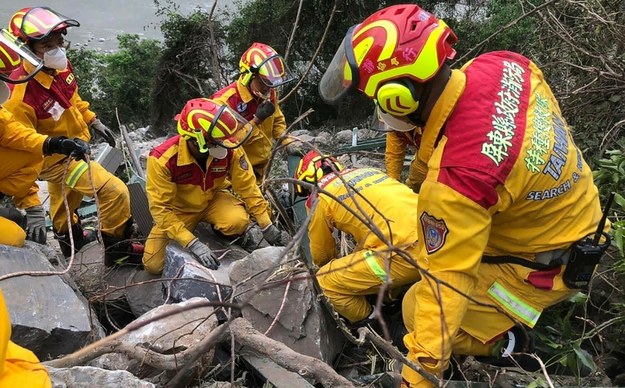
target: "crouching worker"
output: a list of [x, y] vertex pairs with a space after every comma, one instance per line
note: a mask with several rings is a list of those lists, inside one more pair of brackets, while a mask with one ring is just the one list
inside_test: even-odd
[[[269, 206], [256, 184], [256, 180], [247, 156], [240, 145], [245, 141], [252, 129], [251, 124], [230, 108], [205, 98], [198, 98], [188, 101], [177, 118], [179, 136], [174, 136], [152, 150], [147, 163], [147, 182], [146, 187], [150, 208], [155, 224], [147, 240], [143, 260], [144, 268], [150, 273], [161, 274], [164, 266], [165, 249], [169, 240], [174, 240], [187, 249], [202, 264], [211, 269], [218, 268], [219, 262], [208, 246], [199, 241], [192, 232], [200, 221], [206, 222], [212, 225], [213, 230], [228, 238], [234, 239], [245, 234], [250, 222], [248, 213], [254, 216], [266, 240], [272, 245], [285, 245], [290, 237], [271, 223]], [[229, 191], [226, 177], [231, 180], [233, 190], [242, 200], [238, 199]]]
[[[345, 169], [333, 158], [310, 151], [301, 160], [295, 172], [295, 179], [316, 185], [331, 195], [322, 194], [312, 197], [308, 189], [299, 185], [295, 186], [296, 195], [309, 196], [306, 205], [309, 212], [314, 208], [308, 228], [310, 243], [310, 250], [314, 264], [321, 267], [317, 273], [318, 282], [338, 313], [355, 326], [363, 324], [373, 317], [373, 306], [366, 300], [366, 295], [376, 295], [383, 283], [390, 283], [393, 288], [419, 281], [420, 276], [416, 267], [389, 249], [388, 242], [416, 258], [417, 216], [418, 195], [404, 185], [376, 169], [370, 168]], [[335, 240], [332, 233], [334, 228], [349, 234], [355, 239], [357, 248], [354, 252], [344, 257], [338, 258]], [[357, 218], [353, 212], [365, 219], [369, 218], [382, 235], [378, 237], [370, 227]]]
[[[43, 155], [62, 154], [83, 157], [89, 150], [87, 143], [79, 139], [71, 139], [61, 136], [53, 137], [37, 133], [34, 128], [18, 122], [9, 111], [0, 105], [0, 197], [11, 196], [16, 206], [26, 210], [26, 218], [17, 209], [7, 208], [0, 208], [0, 244], [22, 247], [25, 239], [45, 244], [46, 233], [45, 224], [45, 214], [38, 195], [38, 186], [34, 183], [43, 167]], [[4, 30], [0, 32], [0, 104], [4, 103], [11, 93], [5, 81], [11, 83], [10, 73], [20, 67], [22, 57], [36, 63], [40, 62], [28, 47], [19, 45], [15, 38]]]

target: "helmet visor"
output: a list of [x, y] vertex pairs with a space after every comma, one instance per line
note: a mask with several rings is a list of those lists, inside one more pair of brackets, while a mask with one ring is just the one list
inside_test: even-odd
[[319, 86], [319, 93], [324, 102], [331, 104], [336, 104], [355, 88], [359, 81], [358, 65], [351, 44], [354, 27], [353, 25], [348, 31], [321, 80]]
[[209, 143], [230, 149], [236, 148], [242, 145], [248, 139], [251, 134], [253, 129], [253, 125], [234, 110], [227, 105], [222, 105], [211, 122], [206, 132]]
[[413, 130], [418, 126], [413, 123], [410, 120], [407, 116], [394, 116], [390, 114], [385, 112], [376, 104], [376, 113], [378, 118], [384, 125], [387, 131], [391, 131], [408, 132]]
[[256, 74], [264, 85], [271, 88], [279, 87], [295, 80], [295, 78], [286, 65], [282, 57], [278, 55], [274, 55], [262, 61], [255, 71]]
[[30, 39], [39, 40], [46, 38], [52, 32], [63, 28], [72, 27], [76, 27], [80, 25], [78, 21], [69, 18], [54, 11], [47, 7], [34, 7], [25, 14], [21, 26], [21, 32]]
[[35, 70], [30, 73], [27, 77], [17, 80], [13, 80], [9, 78], [9, 74], [4, 74], [0, 73], [0, 79], [13, 84], [26, 82], [32, 78], [37, 72], [43, 68], [43, 61], [33, 53], [27, 44], [18, 39], [5, 29], [1, 29], [0, 32], [0, 41], [5, 45], [17, 53], [20, 57], [28, 62], [35, 67]]

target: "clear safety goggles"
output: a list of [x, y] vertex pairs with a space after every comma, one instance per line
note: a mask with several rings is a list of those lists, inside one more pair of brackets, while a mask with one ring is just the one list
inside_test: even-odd
[[11, 79], [9, 74], [0, 73], [0, 79], [8, 83], [17, 84], [27, 82], [35, 76], [43, 67], [43, 60], [39, 58], [36, 54], [31, 51], [27, 44], [14, 36], [6, 29], [2, 29], [0, 32], [0, 41], [5, 45], [15, 52], [24, 60], [25, 60], [35, 67], [35, 70], [31, 72], [26, 77], [15, 80]]
[[355, 25], [350, 28], [347, 33], [324, 74], [319, 84], [319, 93], [324, 102], [335, 105], [354, 89], [359, 84], [359, 75], [358, 66], [353, 49], [351, 45]]
[[295, 78], [281, 56], [276, 54], [265, 59], [252, 71], [260, 80], [264, 85], [270, 88], [275, 88], [286, 84], [295, 80]]
[[24, 15], [20, 30], [24, 36], [34, 40], [42, 40], [49, 36], [53, 32], [60, 29], [70, 27], [76, 27], [80, 26], [80, 23], [74, 19], [69, 18], [47, 7], [35, 7], [31, 9]]
[[251, 134], [253, 130], [253, 125], [230, 107], [226, 105], [222, 105], [211, 121], [209, 126], [206, 130], [202, 129], [197, 129], [189, 134], [197, 141], [200, 153], [206, 153], [214, 146], [219, 146], [228, 149], [233, 149], [239, 147], [244, 144]]

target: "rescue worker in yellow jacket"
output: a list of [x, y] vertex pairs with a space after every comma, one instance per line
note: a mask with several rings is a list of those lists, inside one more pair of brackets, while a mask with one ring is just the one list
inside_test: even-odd
[[37, 388], [47, 388], [52, 386], [48, 372], [44, 366], [40, 364], [39, 360], [31, 351], [16, 344], [10, 340], [11, 334], [11, 324], [4, 297], [0, 289], [0, 388], [16, 388], [20, 387]]
[[[68, 139], [64, 137], [55, 137], [39, 134], [32, 128], [24, 125], [15, 120], [10, 112], [0, 105], [0, 196], [8, 195], [12, 197], [17, 208], [25, 209], [28, 219], [25, 226], [22, 214], [14, 209], [4, 208], [0, 209], [0, 244], [21, 247], [27, 237], [34, 241], [40, 242], [45, 241], [46, 230], [40, 200], [37, 194], [38, 185], [33, 185], [42, 167], [44, 154], [61, 153], [67, 155], [74, 153], [80, 157], [89, 150], [87, 144], [79, 139]], [[23, 55], [36, 63], [36, 56], [25, 47], [18, 47], [14, 37], [4, 30], [0, 34], [0, 104], [4, 103], [9, 96], [10, 90], [5, 82], [12, 82], [9, 77], [10, 73], [19, 67]], [[41, 215], [38, 219], [35, 215]]]
[[[77, 21], [66, 17], [46, 7], [35, 7], [21, 9], [10, 20], [10, 31], [31, 49], [43, 62], [43, 69], [27, 82], [16, 84], [8, 101], [5, 106], [21, 124], [34, 127], [39, 134], [82, 139], [87, 142], [91, 139], [90, 129], [104, 137], [111, 146], [115, 146], [115, 140], [111, 131], [96, 118], [96, 114], [89, 109], [89, 103], [81, 99], [78, 93], [76, 78], [65, 54], [66, 43], [64, 37], [69, 27], [80, 26]], [[98, 196], [101, 216], [99, 220], [105, 249], [105, 264], [109, 266], [117, 264], [136, 264], [141, 262], [142, 245], [131, 243], [132, 223], [128, 189], [122, 181], [107, 171], [98, 162], [70, 161], [67, 177], [64, 173], [68, 158], [58, 155], [44, 157], [40, 179], [47, 181], [50, 194], [50, 213], [55, 234], [64, 255], [69, 256], [71, 252], [66, 210], [63, 202], [62, 183], [64, 179], [71, 217], [71, 227], [76, 251], [86, 243], [76, 212], [84, 195], [93, 197], [92, 183]], [[12, 73], [11, 78], [16, 82], [31, 76], [34, 71], [33, 65], [25, 61], [22, 67]]]
[[[198, 223], [203, 221], [209, 223], [216, 232], [232, 239], [244, 236], [250, 222], [248, 212], [255, 218], [269, 244], [285, 245], [289, 238], [272, 223], [268, 204], [257, 185], [249, 160], [240, 145], [253, 131], [252, 125], [226, 105], [204, 98], [188, 100], [177, 119], [178, 134], [153, 149], [148, 157], [146, 189], [151, 212], [155, 224], [147, 239], [143, 263], [146, 270], [154, 274], [160, 274], [164, 266], [165, 247], [171, 239], [187, 249], [202, 264], [211, 269], [218, 268], [219, 262], [209, 247], [194, 236], [193, 232]], [[226, 179], [231, 180], [232, 189], [241, 199], [236, 198], [228, 189], [230, 185]]]
[[[309, 212], [314, 208], [308, 228], [311, 255], [314, 264], [320, 267], [317, 277], [320, 286], [337, 311], [352, 324], [360, 325], [372, 319], [374, 309], [366, 299], [366, 295], [376, 295], [383, 284], [390, 283], [392, 287], [399, 287], [420, 280], [419, 272], [414, 264], [389, 250], [389, 244], [404, 251], [407, 256], [416, 258], [417, 216], [418, 195], [405, 186], [375, 168], [344, 169], [333, 157], [319, 155], [316, 151], [310, 151], [302, 158], [295, 172], [295, 179], [316, 185], [329, 194], [310, 195], [310, 190], [299, 185], [295, 186], [296, 195], [309, 196], [306, 205]], [[334, 228], [353, 236], [357, 248], [349, 255], [339, 258], [333, 233]], [[370, 217], [371, 227], [361, 221], [356, 215], [365, 220]], [[378, 228], [381, 237], [374, 233], [372, 228]]]
[[[274, 139], [279, 139], [284, 133], [286, 129], [286, 120], [279, 106], [276, 88], [291, 82], [294, 78], [283, 59], [272, 47], [262, 43], [253, 43], [243, 54], [239, 63], [240, 75], [238, 80], [215, 93], [210, 98], [221, 103], [228, 105], [253, 124], [254, 129], [250, 138], [242, 145], [252, 165], [253, 170], [258, 177], [263, 175], [270, 157]], [[284, 139], [283, 143], [287, 148], [288, 153], [296, 154], [300, 153], [298, 143], [293, 143], [295, 139], [289, 136]]]
[[[451, 354], [488, 355], [503, 345], [498, 341], [518, 322], [530, 328], [535, 325], [544, 309], [570, 297], [589, 280], [594, 266], [577, 265], [585, 260], [598, 261], [607, 244], [598, 246], [597, 253], [582, 259], [580, 246], [590, 243], [585, 237], [594, 234], [602, 217], [597, 187], [593, 183], [591, 171], [575, 144], [555, 98], [538, 67], [530, 60], [518, 54], [505, 51], [486, 53], [470, 61], [458, 70], [453, 70], [444, 62], [454, 56], [457, 37], [444, 22], [414, 4], [403, 4], [382, 9], [350, 29], [320, 83], [320, 92], [325, 101], [333, 103], [353, 89], [361, 90], [391, 117], [424, 128], [417, 156], [423, 175], [414, 177], [420, 185], [418, 211], [419, 228], [417, 263], [422, 270], [422, 281], [416, 283], [403, 300], [405, 322], [410, 332], [404, 339], [409, 359], [421, 365], [426, 371], [438, 374], [446, 368]], [[405, 365], [402, 371], [405, 384], [412, 387], [431, 385], [419, 374]], [[436, 283], [424, 271], [461, 292]], [[463, 295], [469, 295], [480, 303], [471, 302]]]

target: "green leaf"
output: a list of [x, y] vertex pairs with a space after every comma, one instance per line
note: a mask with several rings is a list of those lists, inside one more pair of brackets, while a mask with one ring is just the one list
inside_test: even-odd
[[581, 361], [581, 364], [585, 366], [590, 369], [593, 374], [596, 370], [596, 365], [591, 355], [585, 350], [578, 346], [574, 346], [573, 349], [579, 361]]
[[617, 193], [615, 193], [614, 201], [620, 206], [625, 209], [625, 199], [621, 194]]
[[612, 95], [611, 97], [610, 95], [609, 101], [615, 103], [619, 102], [620, 100], [621, 102], [622, 97], [619, 95]]

